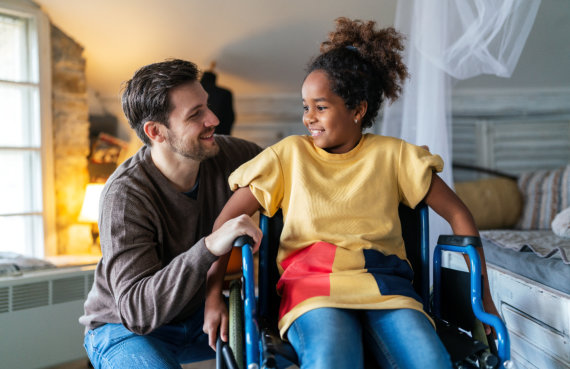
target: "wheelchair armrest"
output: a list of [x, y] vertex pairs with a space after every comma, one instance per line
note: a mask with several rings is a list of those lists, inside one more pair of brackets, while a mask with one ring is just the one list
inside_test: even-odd
[[441, 245], [451, 245], [455, 246], [464, 247], [471, 245], [474, 247], [482, 247], [482, 245], [480, 237], [472, 236], [468, 236], [446, 235], [439, 235], [437, 243]]

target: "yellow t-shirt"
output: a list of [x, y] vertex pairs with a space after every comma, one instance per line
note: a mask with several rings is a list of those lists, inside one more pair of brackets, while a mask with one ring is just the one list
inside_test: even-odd
[[266, 149], [256, 157], [238, 168], [229, 178], [230, 187], [234, 190], [248, 185], [267, 214], [271, 216], [280, 208], [283, 212], [284, 222], [277, 259], [281, 275], [278, 289], [282, 296], [279, 327], [282, 336], [293, 321], [305, 312], [320, 307], [371, 309], [411, 308], [422, 311], [422, 305], [411, 284], [413, 274], [406, 259], [398, 213], [399, 202], [413, 208], [424, 198], [430, 186], [432, 171], [442, 171], [443, 163], [440, 157], [400, 139], [369, 134], [365, 134], [355, 148], [344, 154], [331, 154], [313, 145], [312, 137], [306, 136], [291, 136]]

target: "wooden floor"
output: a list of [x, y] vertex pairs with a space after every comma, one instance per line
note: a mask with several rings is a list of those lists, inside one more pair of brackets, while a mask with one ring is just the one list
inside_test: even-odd
[[48, 367], [45, 369], [86, 369], [91, 367], [88, 364], [88, 359], [86, 358], [64, 364], [53, 366]]
[[[88, 365], [88, 358], [83, 359], [59, 365], [46, 368], [44, 369], [86, 369], [90, 368]], [[189, 364], [182, 365], [182, 369], [215, 369], [215, 360], [210, 360], [206, 361]]]
[[[92, 368], [88, 364], [88, 358], [83, 359], [64, 364], [49, 367], [44, 369], [87, 369]], [[182, 365], [182, 369], [215, 369], [216, 365], [215, 360], [209, 360], [207, 361], [199, 362], [190, 364], [186, 364]], [[298, 367], [294, 365], [286, 369], [298, 369]]]

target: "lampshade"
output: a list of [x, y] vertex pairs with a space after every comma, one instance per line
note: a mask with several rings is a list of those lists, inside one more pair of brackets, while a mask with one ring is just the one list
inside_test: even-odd
[[99, 201], [100, 197], [104, 184], [96, 183], [89, 183], [86, 188], [85, 195], [83, 203], [78, 220], [79, 222], [92, 223], [97, 223], [98, 219], [99, 211]]

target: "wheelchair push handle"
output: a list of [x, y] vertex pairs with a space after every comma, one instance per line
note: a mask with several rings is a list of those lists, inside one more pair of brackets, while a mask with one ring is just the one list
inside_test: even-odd
[[236, 238], [233, 243], [233, 247], [240, 247], [240, 248], [247, 244], [248, 245], [252, 246], [254, 245], [254, 241], [253, 238], [247, 235], [243, 235]]

